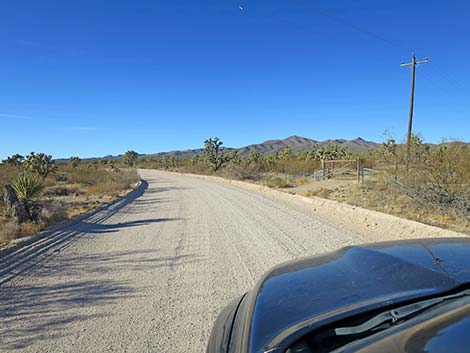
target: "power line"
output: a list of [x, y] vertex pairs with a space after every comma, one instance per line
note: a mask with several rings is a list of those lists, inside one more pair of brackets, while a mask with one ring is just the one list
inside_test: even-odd
[[[428, 78], [426, 74], [425, 75], [433, 85], [437, 86], [454, 98], [456, 98], [456, 92], [465, 95], [460, 105], [470, 111], [470, 105], [467, 104], [465, 100], [470, 94], [470, 90], [464, 85], [452, 76], [440, 66], [437, 64], [432, 67], [433, 73], [441, 79], [441, 81], [445, 82], [454, 88], [451, 93], [441, 82], [438, 83], [434, 78], [430, 77]], [[338, 17], [331, 13], [316, 7], [315, 6], [314, 11], [323, 16], [343, 26], [364, 34], [372, 38], [395, 48], [402, 50], [409, 51], [405, 46], [396, 42], [392, 41], [384, 36], [376, 33], [370, 30], [349, 22], [343, 19]]]
[[[405, 47], [402, 43], [398, 43], [387, 38], [381, 34], [376, 33], [367, 28], [355, 24], [341, 18], [328, 11], [321, 9], [315, 6], [311, 9], [318, 14], [342, 26], [363, 34], [372, 39], [386, 44], [391, 47], [410, 52], [409, 48]], [[430, 77], [424, 73], [426, 78], [428, 78], [431, 83], [452, 96], [452, 97], [456, 99], [455, 92], [459, 92], [460, 94], [465, 93], [465, 99], [470, 94], [470, 90], [450, 75], [444, 70], [438, 70], [437, 65], [432, 71], [438, 76], [442, 78], [440, 79], [457, 89], [449, 93], [449, 90], [444, 87], [441, 82], [436, 82], [434, 78]], [[413, 82], [412, 93], [413, 96], [410, 99], [410, 114], [408, 134], [408, 140], [409, 142], [410, 130], [410, 125], [412, 125], [412, 121], [414, 98], [414, 84]], [[303, 0], [290, 0], [302, 6], [306, 4]], [[462, 107], [470, 109], [470, 107], [465, 101], [461, 103]], [[283, 21], [287, 23], [299, 25], [300, 24], [285, 20]], [[425, 62], [415, 62], [416, 66]], [[414, 83], [414, 66], [412, 74]], [[402, 66], [411, 66], [412, 62], [407, 65]]]
[[[399, 49], [409, 51], [402, 45], [390, 40], [382, 35], [383, 34], [378, 34], [374, 32], [369, 29], [355, 24], [345, 20], [339, 17], [328, 11], [326, 11], [315, 6], [311, 8], [317, 13], [322, 16], [327, 18], [345, 27], [352, 29], [357, 32], [367, 35], [369, 37], [382, 42]], [[298, 3], [303, 0], [301, 0], [296, 2]]]
[[[464, 109], [467, 114], [470, 114], [470, 105], [467, 101], [470, 95], [469, 91], [467, 90], [465, 86], [455, 81], [453, 82], [448, 74], [447, 76], [444, 71], [439, 69], [438, 65], [434, 61], [433, 64], [430, 68], [431, 72], [423, 71], [422, 75], [424, 80], [429, 83], [435, 88], [446, 95], [446, 97], [458, 102], [458, 108]], [[445, 83], [446, 83], [453, 87], [448, 87]], [[457, 108], [456, 103], [452, 107]]]

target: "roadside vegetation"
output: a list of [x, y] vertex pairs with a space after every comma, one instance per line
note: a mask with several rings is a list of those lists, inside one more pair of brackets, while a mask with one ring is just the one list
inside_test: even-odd
[[137, 153], [129, 151], [122, 160], [112, 161], [106, 160], [86, 162], [77, 157], [72, 157], [66, 162], [56, 163], [51, 156], [41, 153], [31, 153], [26, 156], [16, 154], [4, 159], [0, 165], [0, 243], [5, 243], [20, 237], [40, 231], [55, 223], [68, 219], [93, 209], [105, 202], [109, 201], [125, 192], [138, 182], [138, 175], [131, 162], [137, 158]]
[[[381, 147], [374, 151], [370, 151], [367, 157], [374, 171], [365, 181], [362, 185], [356, 185], [348, 190], [345, 197], [347, 201], [364, 207], [371, 208], [416, 220], [426, 223], [464, 232], [470, 233], [470, 145], [459, 142], [451, 142], [434, 145], [425, 144], [420, 136], [413, 136], [408, 161], [409, 168], [406, 168], [406, 147], [402, 145], [397, 145], [394, 140], [389, 140], [383, 143]], [[335, 197], [334, 192], [331, 197]]]
[[[218, 138], [208, 139], [204, 142], [204, 149], [202, 153], [191, 158], [165, 156], [158, 158], [138, 158], [134, 164], [140, 168], [151, 168], [178, 172], [220, 176], [232, 179], [249, 181], [280, 189], [292, 193], [311, 197], [318, 196], [388, 213], [430, 224], [463, 232], [470, 233], [470, 145], [459, 142], [447, 142], [436, 145], [426, 144], [420, 136], [413, 136], [407, 163], [407, 150], [405, 144], [399, 144], [393, 139], [388, 139], [378, 148], [354, 154], [337, 145], [330, 145], [314, 150], [296, 153], [287, 148], [272, 154], [262, 154], [255, 150], [246, 155], [239, 155], [235, 152], [224, 150], [222, 141]], [[344, 173], [341, 175], [322, 177], [323, 162], [332, 160], [358, 160], [361, 167], [362, 182], [358, 184], [355, 172]]]

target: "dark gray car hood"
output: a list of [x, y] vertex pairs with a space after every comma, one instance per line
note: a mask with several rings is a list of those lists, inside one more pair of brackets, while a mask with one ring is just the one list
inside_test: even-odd
[[285, 347], [290, 340], [318, 326], [361, 312], [422, 297], [430, 296], [445, 292], [470, 283], [470, 240], [466, 238], [447, 238], [445, 239], [401, 241], [345, 248], [325, 256], [309, 258], [280, 265], [271, 270], [247, 296], [246, 303], [244, 333], [233, 333], [245, 336], [241, 351], [256, 353], [279, 347]]

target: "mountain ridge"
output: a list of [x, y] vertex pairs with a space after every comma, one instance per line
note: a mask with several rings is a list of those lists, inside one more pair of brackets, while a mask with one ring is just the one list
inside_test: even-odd
[[[321, 148], [328, 145], [337, 144], [347, 149], [352, 152], [360, 152], [378, 147], [380, 144], [372, 141], [368, 141], [360, 137], [351, 140], [341, 139], [330, 139], [322, 141], [319, 141], [297, 135], [293, 135], [283, 139], [278, 139], [268, 140], [261, 143], [249, 145], [237, 148], [226, 147], [225, 151], [236, 151], [241, 155], [247, 155], [252, 151], [257, 151], [264, 154], [275, 153], [285, 148], [291, 148], [293, 152], [309, 151], [313, 149]], [[186, 157], [188, 158], [203, 152], [202, 148], [197, 149], [179, 150], [139, 155], [146, 158], [169, 156], [172, 157]]]
[[[351, 140], [343, 139], [331, 139], [320, 141], [296, 135], [292, 135], [284, 139], [274, 139], [265, 141], [261, 143], [253, 144], [236, 148], [226, 147], [223, 149], [226, 151], [236, 151], [241, 155], [247, 155], [252, 151], [258, 151], [263, 154], [275, 153], [287, 147], [291, 148], [293, 152], [309, 151], [313, 149], [318, 149], [328, 145], [337, 144], [344, 147], [352, 152], [357, 152], [364, 151], [378, 147], [380, 144], [375, 142], [366, 140], [360, 137]], [[175, 157], [190, 158], [203, 152], [203, 148], [195, 149], [173, 150], [172, 151], [153, 153], [145, 153], [139, 154], [139, 158]], [[101, 157], [82, 158], [85, 160], [92, 161], [101, 159], [112, 160], [121, 159], [123, 155], [109, 155]], [[66, 162], [68, 158], [59, 158], [55, 161], [62, 162]]]

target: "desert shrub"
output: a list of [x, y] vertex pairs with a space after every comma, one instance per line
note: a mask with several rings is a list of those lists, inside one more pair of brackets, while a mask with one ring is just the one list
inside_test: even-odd
[[105, 181], [107, 174], [104, 168], [100, 168], [96, 165], [87, 163], [88, 164], [83, 164], [72, 170], [68, 171], [68, 181], [75, 184], [80, 184], [84, 185], [89, 186], [93, 185], [99, 182]]
[[75, 217], [82, 214], [94, 209], [100, 206], [100, 203], [97, 201], [91, 201], [89, 202], [76, 204], [71, 206], [68, 210], [68, 217], [71, 218]]
[[[68, 163], [54, 163], [49, 155], [31, 153], [24, 162], [19, 156], [13, 156], [0, 165], [0, 242], [10, 241], [24, 235], [38, 232], [57, 222], [67, 218], [71, 215], [83, 213], [100, 205], [97, 199], [88, 203], [78, 202], [78, 206], [66, 199], [61, 205], [54, 197], [81, 194], [86, 193], [100, 196], [110, 196], [117, 195], [131, 188], [139, 179], [137, 171], [133, 169], [117, 169], [112, 162], [100, 163], [79, 161], [75, 158]], [[12, 187], [10, 194], [15, 194], [19, 200], [18, 204], [24, 212], [24, 217], [15, 219], [16, 215], [11, 209], [7, 209], [4, 195], [7, 184]]]
[[41, 231], [45, 229], [50, 225], [69, 218], [66, 211], [60, 204], [45, 204], [39, 209], [37, 219], [33, 221], [29, 221], [19, 224], [11, 219], [1, 223], [0, 228], [0, 243], [2, 242], [6, 243], [24, 236], [33, 234]]
[[131, 188], [139, 179], [137, 172], [133, 169], [128, 169], [117, 172], [106, 172], [106, 178], [101, 178], [96, 182], [88, 188], [88, 193], [100, 195], [105, 194], [111, 194], [116, 195], [121, 193]]
[[238, 165], [232, 165], [225, 170], [224, 175], [230, 178], [238, 180], [258, 180], [262, 178], [262, 174], [255, 165], [249, 164], [240, 164]]
[[[74, 193], [74, 191], [64, 186], [53, 186], [55, 187], [50, 187], [45, 190], [44, 193], [45, 196], [66, 196], [72, 193]], [[77, 190], [76, 187], [75, 190]]]
[[310, 189], [303, 193], [304, 196], [311, 197], [315, 196], [324, 198], [328, 198], [334, 191], [334, 190], [328, 188], [324, 188], [322, 187], [318, 189]]
[[18, 166], [5, 164], [1, 164], [0, 167], [0, 189], [3, 190], [5, 186], [6, 185], [16, 178], [22, 173], [22, 169]]
[[68, 178], [67, 173], [59, 173], [57, 174], [56, 174], [54, 179], [55, 179], [56, 182], [67, 182], [68, 180]]
[[59, 203], [55, 202], [56, 203], [48, 203], [43, 205], [39, 214], [38, 218], [38, 222], [42, 224], [44, 227], [67, 219], [68, 215], [67, 211], [65, 207]]
[[470, 148], [466, 145], [458, 143], [438, 146], [432, 149], [427, 149], [421, 153], [417, 153], [413, 150], [413, 159], [409, 171], [400, 175], [398, 179], [398, 183], [400, 191], [412, 199], [421, 207], [433, 208], [447, 215], [463, 217], [470, 217]]
[[289, 177], [270, 176], [272, 177], [268, 177], [265, 181], [265, 185], [269, 187], [276, 188], [286, 188], [294, 186], [292, 182]]
[[320, 166], [319, 161], [311, 160], [287, 159], [289, 160], [282, 160], [277, 162], [275, 168], [273, 168], [275, 171], [291, 175], [300, 176], [304, 176], [313, 174], [315, 170], [317, 170]]
[[5, 222], [0, 225], [0, 243], [2, 242], [6, 243], [18, 238], [20, 236], [21, 228], [17, 223], [11, 220], [6, 222]]
[[19, 237], [30, 235], [37, 233], [43, 230], [48, 226], [42, 222], [36, 221], [30, 221], [24, 223], [20, 225], [20, 233]]

